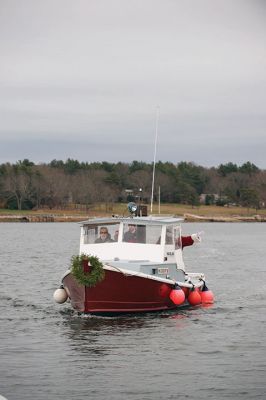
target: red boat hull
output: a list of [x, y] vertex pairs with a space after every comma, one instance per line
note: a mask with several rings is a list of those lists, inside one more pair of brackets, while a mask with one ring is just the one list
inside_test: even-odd
[[177, 307], [169, 298], [170, 293], [173, 288], [173, 285], [156, 280], [134, 275], [128, 275], [112, 270], [105, 270], [105, 279], [92, 288], [86, 287], [78, 287], [85, 292], [82, 301], [84, 300], [84, 308], [79, 302], [79, 307], [75, 307], [75, 303], [76, 289], [73, 290], [74, 280], [70, 273], [63, 281], [69, 292], [73, 307], [85, 313], [101, 315], [128, 313], [134, 313], [160, 311], [173, 309]]
[[172, 289], [171, 285], [151, 279], [130, 275], [125, 275], [119, 272], [105, 270], [105, 279], [94, 288], [85, 287], [85, 313], [91, 313], [108, 312], [112, 313], [131, 312], [143, 312], [175, 308], [175, 306], [170, 299], [169, 295]]

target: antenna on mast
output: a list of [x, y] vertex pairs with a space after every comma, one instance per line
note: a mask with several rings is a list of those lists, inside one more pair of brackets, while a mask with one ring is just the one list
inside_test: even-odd
[[157, 107], [156, 120], [155, 140], [154, 149], [153, 169], [152, 181], [152, 185], [151, 202], [151, 215], [152, 213], [153, 205], [154, 189], [155, 171], [156, 155], [157, 147], [158, 129], [159, 111], [159, 107]]

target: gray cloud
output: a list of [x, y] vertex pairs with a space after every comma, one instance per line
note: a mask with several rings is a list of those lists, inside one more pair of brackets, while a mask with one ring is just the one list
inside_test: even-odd
[[106, 1], [65, 1], [2, 0], [0, 18], [0, 47], [2, 58], [0, 70], [0, 162], [28, 158], [37, 162], [48, 162], [52, 159], [76, 158], [85, 161], [130, 161], [137, 159], [152, 161], [156, 108], [160, 106], [158, 159], [176, 162], [182, 160], [192, 161], [208, 166], [230, 161], [239, 163], [249, 160], [266, 169], [266, 161], [262, 150], [265, 145], [266, 99], [265, 2], [257, 0], [193, 0], [189, 2], [153, 0], [136, 1], [122, 0]]

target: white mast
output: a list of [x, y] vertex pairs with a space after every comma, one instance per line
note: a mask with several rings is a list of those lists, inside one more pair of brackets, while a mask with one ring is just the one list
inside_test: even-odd
[[159, 188], [159, 211], [158, 209], [160, 215], [160, 203], [161, 205], [160, 198], [161, 194], [160, 193], [160, 185]]
[[156, 119], [156, 126], [155, 139], [154, 152], [153, 167], [152, 184], [151, 202], [151, 215], [152, 213], [153, 205], [154, 189], [155, 171], [156, 154], [157, 148], [158, 129], [159, 111], [159, 107], [157, 108]]

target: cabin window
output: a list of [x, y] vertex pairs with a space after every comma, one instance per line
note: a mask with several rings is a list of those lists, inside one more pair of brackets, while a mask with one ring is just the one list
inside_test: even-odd
[[123, 242], [132, 243], [157, 244], [160, 244], [161, 230], [161, 226], [157, 225], [146, 225], [134, 224], [132, 220], [132, 223], [130, 223], [124, 224], [123, 235]]
[[175, 226], [174, 229], [174, 237], [175, 249], [180, 249], [181, 247], [181, 230], [179, 226]]
[[92, 225], [88, 225], [83, 227], [84, 244], [104, 244], [116, 242], [118, 239], [119, 228], [119, 224], [115, 223], [117, 224], [110, 224]]
[[173, 243], [173, 228], [171, 227], [167, 227], [166, 230], [166, 238], [165, 243], [168, 245], [172, 245]]

